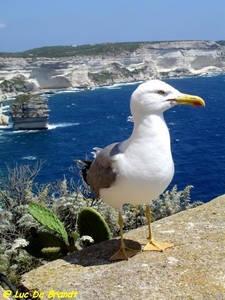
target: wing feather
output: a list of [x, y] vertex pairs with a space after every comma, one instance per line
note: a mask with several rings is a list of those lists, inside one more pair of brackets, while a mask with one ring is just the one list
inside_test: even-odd
[[100, 151], [96, 153], [96, 157], [94, 161], [93, 161], [87, 174], [87, 181], [90, 186], [96, 197], [100, 197], [100, 189], [103, 188], [108, 188], [115, 182], [116, 178], [117, 175], [115, 170], [112, 166], [112, 164], [115, 159], [115, 155], [119, 154], [120, 153], [119, 148], [119, 143], [115, 143], [108, 146]]

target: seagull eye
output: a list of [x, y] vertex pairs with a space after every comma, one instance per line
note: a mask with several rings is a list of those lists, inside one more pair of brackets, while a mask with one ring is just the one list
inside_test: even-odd
[[158, 94], [162, 95], [166, 93], [162, 90], [160, 90], [159, 89]]

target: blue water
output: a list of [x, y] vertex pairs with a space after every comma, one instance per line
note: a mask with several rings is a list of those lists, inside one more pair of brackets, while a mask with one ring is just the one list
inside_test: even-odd
[[[99, 89], [59, 93], [49, 97], [50, 116], [48, 130], [40, 131], [25, 131], [13, 132], [12, 127], [0, 128], [0, 153], [1, 159], [0, 166], [1, 172], [6, 173], [6, 164], [12, 167], [15, 162], [22, 164], [28, 163], [32, 164], [41, 159], [46, 161], [36, 181], [43, 183], [52, 182], [62, 179], [65, 174], [67, 179], [74, 178], [78, 185], [82, 182], [76, 174], [69, 172], [70, 165], [75, 165], [73, 158], [93, 158], [90, 153], [95, 146], [103, 147], [113, 142], [123, 140], [130, 136], [133, 124], [127, 120], [130, 115], [129, 104], [131, 94], [138, 84], [134, 85], [119, 85], [112, 88], [97, 88]], [[201, 96], [206, 101], [206, 107], [177, 106], [167, 111], [165, 116], [171, 135], [172, 149], [175, 165], [175, 175], [170, 187], [177, 184], [179, 190], [184, 188], [188, 185], [194, 185], [191, 195], [192, 200], [200, 200], [206, 202], [217, 196], [225, 193], [225, 98], [224, 94], [225, 84], [225, 74], [215, 75], [206, 77], [195, 77], [164, 80], [181, 91]], [[3, 111], [8, 114], [8, 105]]]

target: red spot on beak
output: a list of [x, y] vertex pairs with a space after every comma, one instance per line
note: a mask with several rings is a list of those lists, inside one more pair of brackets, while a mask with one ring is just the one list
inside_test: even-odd
[[197, 102], [193, 102], [193, 106], [202, 106], [202, 104], [201, 103], [196, 101]]

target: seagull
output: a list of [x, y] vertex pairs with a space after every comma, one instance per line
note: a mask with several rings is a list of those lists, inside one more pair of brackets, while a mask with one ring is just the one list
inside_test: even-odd
[[129, 138], [123, 141], [110, 144], [103, 149], [99, 148], [94, 148], [94, 161], [80, 161], [83, 165], [82, 172], [84, 181], [88, 184], [97, 198], [101, 198], [107, 204], [119, 210], [119, 217], [118, 222], [120, 230], [120, 246], [118, 251], [110, 257], [110, 260], [127, 260], [139, 251], [132, 249], [126, 247], [123, 238], [123, 219], [121, 209], [124, 203], [137, 204], [149, 203], [146, 206], [146, 216], [148, 224], [148, 242], [142, 251], [162, 251], [167, 248], [173, 247], [173, 244], [168, 243], [156, 242], [153, 238], [151, 227], [151, 221], [150, 202], [160, 195], [169, 185], [174, 175], [174, 165], [171, 152], [170, 137], [169, 131], [163, 116], [164, 111], [179, 104], [197, 106], [205, 106], [204, 100], [198, 96], [185, 94], [182, 93], [165, 82], [158, 80], [148, 80], [138, 86], [131, 96], [130, 107], [134, 123], [132, 132]]

